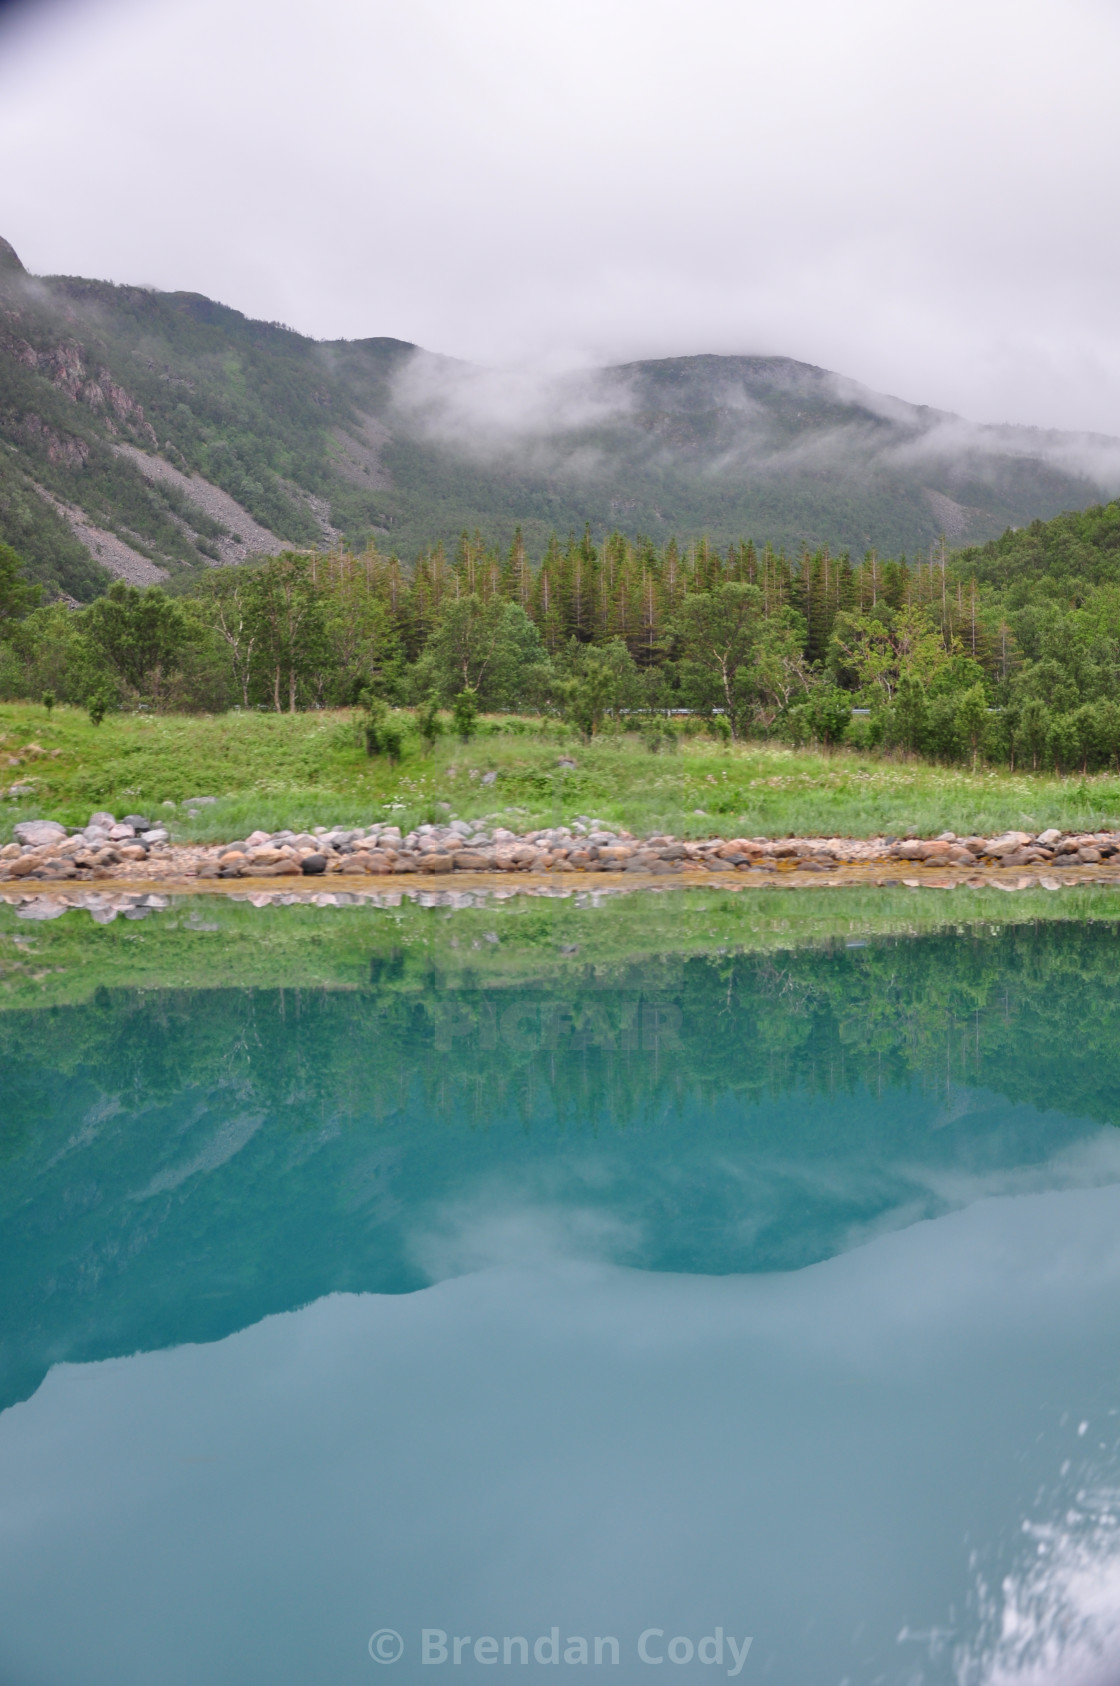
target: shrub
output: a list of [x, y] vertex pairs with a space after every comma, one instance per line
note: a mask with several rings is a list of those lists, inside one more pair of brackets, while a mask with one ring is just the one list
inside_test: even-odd
[[453, 728], [463, 744], [467, 744], [477, 729], [478, 710], [477, 693], [472, 687], [465, 686], [454, 698], [452, 708]]

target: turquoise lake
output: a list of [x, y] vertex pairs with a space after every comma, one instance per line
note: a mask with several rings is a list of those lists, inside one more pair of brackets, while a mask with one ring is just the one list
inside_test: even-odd
[[1, 1686], [295, 1686], [492, 1679], [766, 1683], [775, 1686], [1111, 1686], [1120, 1679], [1120, 908], [1110, 894], [1012, 921], [997, 894], [933, 920], [923, 894], [826, 892], [777, 919], [775, 896], [671, 893], [618, 906], [238, 907], [183, 901], [96, 926], [77, 909], [49, 922], [0, 913], [0, 1656]]

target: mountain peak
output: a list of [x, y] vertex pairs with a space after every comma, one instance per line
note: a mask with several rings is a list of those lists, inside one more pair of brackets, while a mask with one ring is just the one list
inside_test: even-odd
[[12, 245], [2, 237], [0, 237], [0, 272], [12, 272], [26, 274], [25, 268]]

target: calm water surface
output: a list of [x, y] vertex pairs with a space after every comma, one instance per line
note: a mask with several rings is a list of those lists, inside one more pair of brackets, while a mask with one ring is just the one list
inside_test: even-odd
[[[1120, 1679], [1120, 951], [1114, 918], [875, 935], [837, 918], [827, 940], [775, 947], [744, 896], [629, 909], [265, 909], [218, 916], [177, 908], [97, 931], [75, 913], [42, 930], [0, 913], [11, 997], [0, 1015], [0, 1681], [5, 1686], [346, 1686], [360, 1682], [598, 1678], [621, 1681], [1106, 1686]], [[31, 978], [52, 1004], [24, 1005]]]

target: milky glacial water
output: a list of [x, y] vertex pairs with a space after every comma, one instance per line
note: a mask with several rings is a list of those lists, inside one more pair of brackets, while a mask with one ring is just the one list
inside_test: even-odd
[[686, 954], [658, 942], [592, 965], [592, 928], [428, 918], [416, 910], [387, 939], [376, 926], [354, 987], [324, 988], [291, 932], [308, 910], [275, 909], [257, 929], [282, 957], [284, 984], [240, 982], [222, 929], [209, 930], [212, 983], [111, 983], [68, 1004], [0, 1011], [4, 1090], [0, 1204], [0, 1680], [7, 1686], [575, 1679], [980, 1686], [1111, 1686], [1120, 1670], [1120, 949], [1110, 923], [1055, 921], [750, 950], [745, 924]]

